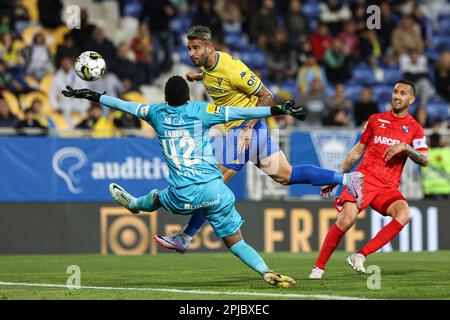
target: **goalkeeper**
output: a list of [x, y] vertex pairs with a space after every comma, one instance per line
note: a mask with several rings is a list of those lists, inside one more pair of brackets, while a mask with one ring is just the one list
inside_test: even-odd
[[302, 121], [306, 118], [301, 108], [296, 106], [294, 102], [289, 101], [282, 105], [253, 109], [218, 106], [204, 102], [189, 102], [189, 89], [186, 81], [181, 76], [172, 76], [165, 85], [165, 103], [148, 105], [129, 102], [94, 92], [88, 89], [75, 90], [69, 87], [61, 93], [67, 97], [84, 98], [136, 116], [148, 122], [156, 131], [164, 156], [169, 168], [169, 187], [162, 190], [151, 190], [148, 194], [141, 197], [134, 197], [117, 184], [111, 182], [109, 190], [114, 199], [133, 213], [144, 211], [154, 211], [161, 207], [174, 214], [191, 215], [201, 210], [219, 238], [222, 238], [226, 246], [230, 251], [263, 277], [264, 281], [277, 287], [289, 288], [295, 285], [295, 281], [290, 277], [281, 275], [270, 270], [260, 255], [244, 241], [240, 229], [243, 221], [235, 206], [235, 196], [223, 181], [223, 176], [213, 155], [208, 135], [211, 126], [230, 121], [262, 118], [277, 115], [290, 115]]

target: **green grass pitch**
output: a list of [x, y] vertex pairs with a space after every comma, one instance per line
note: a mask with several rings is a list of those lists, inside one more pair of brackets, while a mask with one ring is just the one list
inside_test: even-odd
[[[381, 288], [376, 290], [368, 290], [367, 280], [370, 275], [358, 275], [344, 262], [348, 254], [343, 252], [336, 252], [330, 261], [324, 279], [318, 281], [306, 279], [318, 253], [286, 253], [262, 254], [266, 261], [273, 270], [296, 278], [297, 286], [291, 289], [277, 289], [265, 284], [258, 275], [229, 253], [189, 253], [182, 255], [174, 253], [165, 253], [155, 256], [45, 255], [0, 256], [0, 299], [193, 299], [258, 299], [318, 299], [322, 294], [324, 298], [348, 297], [374, 299], [450, 299], [450, 250], [431, 253], [381, 253], [370, 255], [365, 266], [378, 265], [381, 271]], [[50, 284], [65, 285], [69, 276], [66, 272], [69, 265], [78, 265], [81, 271], [81, 289], [70, 289], [62, 287], [11, 285], [11, 283]], [[83, 288], [83, 286], [108, 287], [106, 288]], [[141, 288], [163, 289], [161, 292]], [[178, 293], [172, 289], [185, 290]], [[258, 295], [247, 295], [241, 293], [252, 293]], [[116, 290], [111, 287], [123, 289]]]

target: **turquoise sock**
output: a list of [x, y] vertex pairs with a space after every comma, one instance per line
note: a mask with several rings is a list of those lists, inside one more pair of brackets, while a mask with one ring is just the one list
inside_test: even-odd
[[153, 199], [154, 199], [154, 193], [158, 190], [156, 189], [152, 189], [147, 195], [137, 198], [133, 198], [130, 202], [130, 209], [132, 209], [150, 212], [155, 210], [159, 208], [158, 207], [155, 203]]
[[243, 240], [241, 240], [228, 249], [235, 255], [240, 258], [243, 262], [256, 271], [262, 275], [270, 269], [268, 267], [260, 255], [250, 246]]

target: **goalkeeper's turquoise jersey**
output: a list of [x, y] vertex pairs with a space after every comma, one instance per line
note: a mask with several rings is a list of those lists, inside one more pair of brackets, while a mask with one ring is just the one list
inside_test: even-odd
[[262, 118], [271, 116], [270, 107], [246, 108], [218, 106], [204, 102], [192, 102], [176, 107], [165, 104], [139, 104], [122, 100], [104, 95], [99, 100], [103, 105], [133, 114], [149, 123], [156, 131], [164, 156], [169, 168], [169, 183], [176, 187], [182, 187], [193, 184], [204, 183], [219, 178], [223, 178], [212, 151], [209, 138], [209, 130], [214, 125], [231, 121]]

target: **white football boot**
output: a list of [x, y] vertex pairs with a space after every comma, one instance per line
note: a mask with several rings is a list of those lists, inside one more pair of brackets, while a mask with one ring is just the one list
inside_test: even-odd
[[366, 272], [364, 265], [365, 260], [366, 260], [364, 255], [356, 253], [353, 253], [352, 255], [348, 257], [346, 261], [352, 268], [360, 274], [365, 274]]
[[314, 267], [311, 272], [309, 276], [309, 279], [322, 279], [323, 276], [325, 271], [317, 267]]
[[134, 214], [138, 214], [139, 212], [138, 210], [132, 209], [130, 207], [130, 203], [133, 198], [127, 191], [117, 184], [116, 183], [112, 183], [109, 185], [109, 189], [110, 193], [114, 200], [126, 208], [132, 213]]

